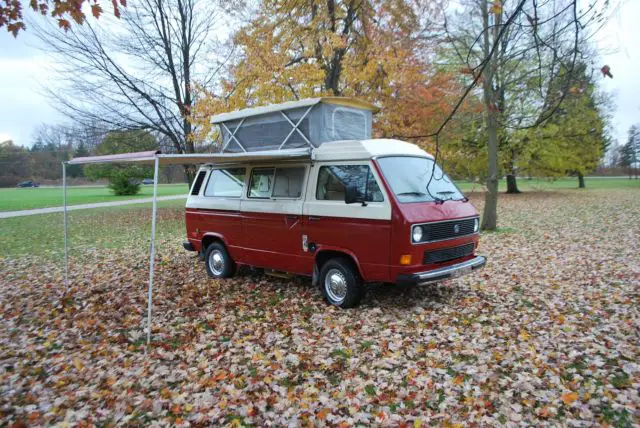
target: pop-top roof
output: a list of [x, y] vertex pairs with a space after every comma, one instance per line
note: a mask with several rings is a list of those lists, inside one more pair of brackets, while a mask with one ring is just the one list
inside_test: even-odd
[[304, 148], [316, 148], [326, 142], [344, 140], [363, 140], [372, 138], [372, 116], [377, 107], [371, 103], [353, 98], [337, 97], [320, 97], [253, 108], [217, 115], [212, 118], [211, 122], [220, 128], [220, 142], [221, 152], [248, 152]]
[[211, 123], [215, 124], [256, 116], [282, 111], [295, 109], [312, 106], [321, 103], [345, 106], [372, 111], [374, 113], [378, 112], [379, 108], [373, 104], [359, 99], [347, 97], [318, 97], [288, 102], [238, 110], [231, 112], [219, 114], [211, 118]]

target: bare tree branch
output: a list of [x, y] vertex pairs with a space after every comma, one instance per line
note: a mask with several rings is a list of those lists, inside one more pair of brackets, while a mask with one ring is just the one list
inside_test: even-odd
[[219, 10], [209, 2], [202, 0], [141, 0], [124, 9], [121, 21], [115, 23], [105, 19], [94, 25], [88, 22], [65, 32], [52, 26], [40, 26], [36, 32], [57, 60], [61, 86], [47, 91], [55, 105], [69, 118], [79, 123], [96, 123], [108, 130], [146, 129], [153, 131], [172, 144], [172, 152], [189, 153], [196, 151], [191, 135], [193, 131], [189, 116], [194, 103], [193, 86], [194, 81], [214, 86], [226, 70], [225, 64], [232, 54], [216, 38], [213, 30]]

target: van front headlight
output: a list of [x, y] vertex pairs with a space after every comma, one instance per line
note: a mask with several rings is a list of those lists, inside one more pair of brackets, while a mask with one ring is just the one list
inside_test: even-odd
[[475, 218], [474, 221], [474, 232], [478, 232], [479, 228], [479, 218]]
[[421, 226], [414, 226], [412, 232], [412, 238], [414, 243], [418, 243], [421, 242], [423, 235], [423, 231]]

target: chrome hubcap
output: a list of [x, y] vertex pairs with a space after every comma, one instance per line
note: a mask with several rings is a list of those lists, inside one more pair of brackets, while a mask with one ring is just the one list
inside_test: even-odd
[[337, 303], [341, 303], [346, 297], [347, 293], [347, 281], [345, 277], [342, 272], [336, 269], [331, 269], [326, 274], [324, 283], [325, 289], [327, 293], [331, 300]]
[[218, 250], [213, 250], [209, 256], [209, 266], [211, 271], [216, 275], [221, 275], [224, 269], [224, 259], [222, 253]]

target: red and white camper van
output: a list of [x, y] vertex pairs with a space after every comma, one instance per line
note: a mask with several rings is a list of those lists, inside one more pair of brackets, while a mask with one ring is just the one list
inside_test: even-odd
[[212, 121], [221, 128], [223, 152], [216, 163], [200, 167], [186, 203], [187, 250], [202, 252], [209, 275], [214, 278], [230, 278], [241, 265], [311, 276], [329, 303], [345, 308], [357, 305], [368, 282], [379, 282], [420, 285], [459, 276], [484, 266], [486, 258], [476, 254], [479, 235], [479, 217], [476, 209], [434, 162], [433, 157], [414, 144], [390, 139], [371, 139], [371, 119], [376, 107], [358, 100], [340, 98], [318, 98], [238, 111], [217, 116]]

